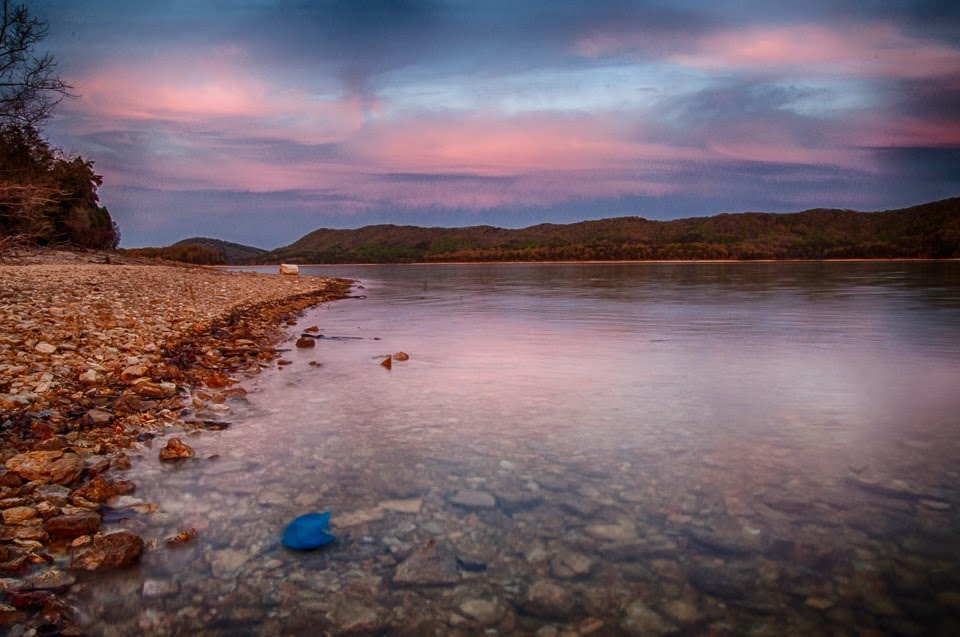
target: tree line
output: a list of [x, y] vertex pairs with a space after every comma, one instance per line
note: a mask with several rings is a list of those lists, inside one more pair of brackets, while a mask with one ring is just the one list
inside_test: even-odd
[[960, 197], [897, 210], [869, 212], [835, 209], [818, 209], [795, 213], [739, 213], [656, 222], [634, 216], [566, 224], [543, 224], [515, 230], [482, 226], [449, 229], [383, 225], [350, 230], [319, 229], [291, 244], [255, 258], [255, 262], [334, 263], [370, 263], [539, 261], [839, 259], [924, 258], [960, 258]]
[[55, 107], [65, 98], [72, 97], [72, 88], [58, 76], [55, 59], [48, 53], [38, 53], [37, 47], [47, 34], [47, 25], [31, 15], [25, 6], [12, 4], [7, 0], [0, 0], [0, 139], [0, 252], [16, 244], [54, 245], [65, 244], [94, 249], [116, 249], [120, 240], [120, 232], [106, 208], [100, 205], [97, 189], [102, 185], [102, 177], [94, 172], [93, 161], [69, 154], [52, 146], [42, 135], [42, 126], [51, 116]]

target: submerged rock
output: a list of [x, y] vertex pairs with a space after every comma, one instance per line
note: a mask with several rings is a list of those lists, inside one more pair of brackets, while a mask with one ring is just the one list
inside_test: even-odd
[[624, 617], [621, 623], [621, 627], [626, 634], [641, 637], [668, 635], [679, 632], [679, 627], [667, 621], [652, 609], [639, 601], [634, 601], [626, 608]]
[[528, 589], [521, 608], [526, 613], [542, 619], [553, 620], [558, 620], [566, 618], [573, 614], [575, 607], [574, 597], [570, 591], [549, 580], [542, 579], [533, 583]]
[[463, 601], [459, 606], [459, 612], [466, 617], [473, 620], [482, 627], [486, 627], [495, 625], [504, 617], [505, 609], [494, 600], [490, 600], [477, 598], [471, 598]]
[[410, 555], [406, 560], [399, 564], [393, 578], [394, 583], [401, 586], [432, 586], [447, 585], [457, 583], [460, 579], [454, 552], [445, 546], [439, 545], [434, 540], [430, 540], [419, 549]]
[[472, 509], [492, 508], [496, 506], [496, 500], [492, 494], [481, 491], [466, 490], [460, 491], [450, 498], [451, 503], [465, 508]]

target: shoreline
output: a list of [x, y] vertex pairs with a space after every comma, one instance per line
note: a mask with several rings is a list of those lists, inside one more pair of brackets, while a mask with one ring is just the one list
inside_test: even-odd
[[[204, 421], [184, 418], [244, 391], [236, 385], [243, 379], [275, 364], [284, 328], [309, 307], [348, 296], [352, 282], [344, 279], [284, 276], [161, 263], [147, 264], [105, 263], [103, 255], [59, 256], [49, 253], [20, 264], [0, 263], [0, 516], [0, 627], [54, 625], [68, 633], [76, 627], [61, 596], [83, 571], [108, 569], [137, 561], [144, 541], [130, 532], [102, 534], [103, 514], [115, 497], [133, 492], [136, 486], [122, 477], [130, 462], [127, 453], [147, 451], [142, 461], [159, 463], [158, 450], [141, 445], [162, 427], [204, 428]], [[130, 543], [129, 554], [118, 562], [108, 542], [121, 533]]]
[[[593, 260], [571, 261], [556, 260], [536, 261], [482, 261], [412, 262], [356, 263], [352, 262], [338, 263], [294, 263], [299, 267], [366, 267], [389, 266], [446, 266], [479, 265], [599, 265], [607, 264], [616, 265], [636, 264], [641, 265], [680, 265], [703, 264], [760, 264], [783, 263], [884, 263], [918, 262], [943, 263], [960, 262], [960, 258], [895, 258], [873, 259], [801, 259], [701, 260]], [[277, 267], [276, 263], [269, 264], [249, 264], [198, 266], [226, 270], [241, 268], [256, 268]]]

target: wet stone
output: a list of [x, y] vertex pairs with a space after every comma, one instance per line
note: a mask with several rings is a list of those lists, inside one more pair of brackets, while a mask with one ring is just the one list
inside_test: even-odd
[[177, 594], [180, 589], [179, 585], [175, 579], [146, 579], [143, 584], [142, 593], [143, 597], [165, 597]]
[[498, 491], [494, 494], [497, 503], [502, 511], [510, 514], [532, 510], [543, 501], [542, 495], [529, 491]]
[[633, 524], [626, 522], [622, 522], [617, 524], [596, 524], [588, 525], [584, 530], [585, 534], [594, 539], [605, 541], [625, 541], [636, 537], [636, 528]]
[[626, 607], [623, 619], [620, 624], [621, 629], [628, 635], [640, 637], [649, 637], [679, 633], [679, 628], [666, 620], [655, 611], [640, 601], [634, 601]]
[[51, 569], [32, 576], [26, 580], [27, 587], [35, 589], [53, 589], [72, 585], [75, 581], [75, 576], [56, 569]]
[[572, 615], [575, 610], [575, 599], [570, 591], [549, 580], [542, 579], [533, 583], [527, 591], [521, 608], [524, 613], [543, 619], [552, 620], [562, 620]]
[[141, 537], [129, 531], [119, 531], [105, 535], [99, 535], [95, 536], [91, 547], [79, 556], [74, 557], [70, 565], [71, 569], [92, 571], [97, 570], [126, 567], [138, 561], [142, 552], [144, 543]]
[[475, 509], [494, 508], [496, 505], [496, 501], [493, 495], [484, 491], [468, 490], [456, 492], [456, 494], [449, 499], [452, 504], [469, 509]]
[[193, 457], [195, 453], [193, 449], [177, 438], [170, 438], [165, 446], [159, 451], [159, 459], [162, 461], [175, 461], [188, 458]]
[[109, 425], [113, 420], [114, 416], [111, 412], [101, 409], [91, 409], [86, 414], [87, 424], [93, 427], [99, 427]]
[[447, 547], [430, 540], [404, 560], [397, 568], [393, 578], [394, 583], [401, 586], [437, 586], [457, 583], [460, 579], [455, 555], [453, 551]]
[[423, 503], [421, 499], [416, 498], [401, 500], [387, 500], [379, 503], [379, 507], [385, 510], [402, 513], [413, 514], [419, 513]]
[[593, 560], [582, 554], [566, 550], [562, 550], [554, 556], [550, 563], [551, 574], [558, 579], [572, 579], [585, 577], [589, 574], [593, 567]]
[[46, 531], [52, 536], [67, 539], [71, 539], [83, 535], [94, 533], [100, 528], [101, 520], [100, 515], [92, 511], [84, 511], [76, 513], [55, 516], [45, 521]]
[[482, 627], [486, 627], [496, 625], [504, 616], [506, 610], [494, 600], [475, 598], [467, 599], [460, 603], [459, 610], [462, 615], [472, 620]]
[[83, 468], [83, 462], [78, 454], [66, 452], [62, 450], [53, 450], [49, 451], [32, 451], [12, 457], [4, 464], [8, 470], [27, 480], [45, 483], [68, 484], [78, 477]]
[[728, 565], [712, 566], [703, 565], [692, 568], [688, 574], [689, 581], [699, 590], [722, 599], [740, 600], [747, 597], [755, 587], [757, 578], [756, 573], [747, 567]]
[[34, 507], [18, 506], [2, 510], [2, 515], [3, 523], [9, 525], [19, 524], [36, 517], [38, 512]]
[[381, 607], [367, 603], [353, 602], [337, 604], [330, 617], [334, 627], [334, 634], [338, 635], [362, 637], [381, 634], [387, 627], [384, 617], [387, 612]]
[[686, 626], [698, 623], [703, 620], [703, 615], [695, 604], [691, 601], [684, 599], [673, 599], [664, 603], [661, 608], [662, 613], [669, 619], [682, 626]]

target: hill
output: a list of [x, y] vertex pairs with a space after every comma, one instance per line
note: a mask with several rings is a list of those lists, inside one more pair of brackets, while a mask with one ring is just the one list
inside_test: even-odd
[[120, 251], [128, 256], [138, 258], [155, 258], [201, 265], [235, 265], [253, 262], [267, 254], [266, 250], [216, 239], [200, 237], [196, 237], [179, 241], [169, 246], [126, 249]]
[[483, 261], [749, 259], [913, 258], [960, 258], [960, 198], [953, 198], [898, 210], [863, 212], [841, 209], [816, 209], [793, 213], [748, 212], [656, 222], [639, 217], [623, 217], [567, 224], [542, 224], [520, 229], [507, 229], [488, 226], [453, 228], [379, 225], [350, 230], [318, 229], [289, 245], [251, 258], [250, 263], [385, 263]]
[[238, 264], [248, 262], [269, 252], [266, 250], [254, 247], [211, 238], [201, 237], [194, 237], [175, 242], [173, 246], [195, 245], [210, 249], [220, 254], [224, 260], [224, 264]]

